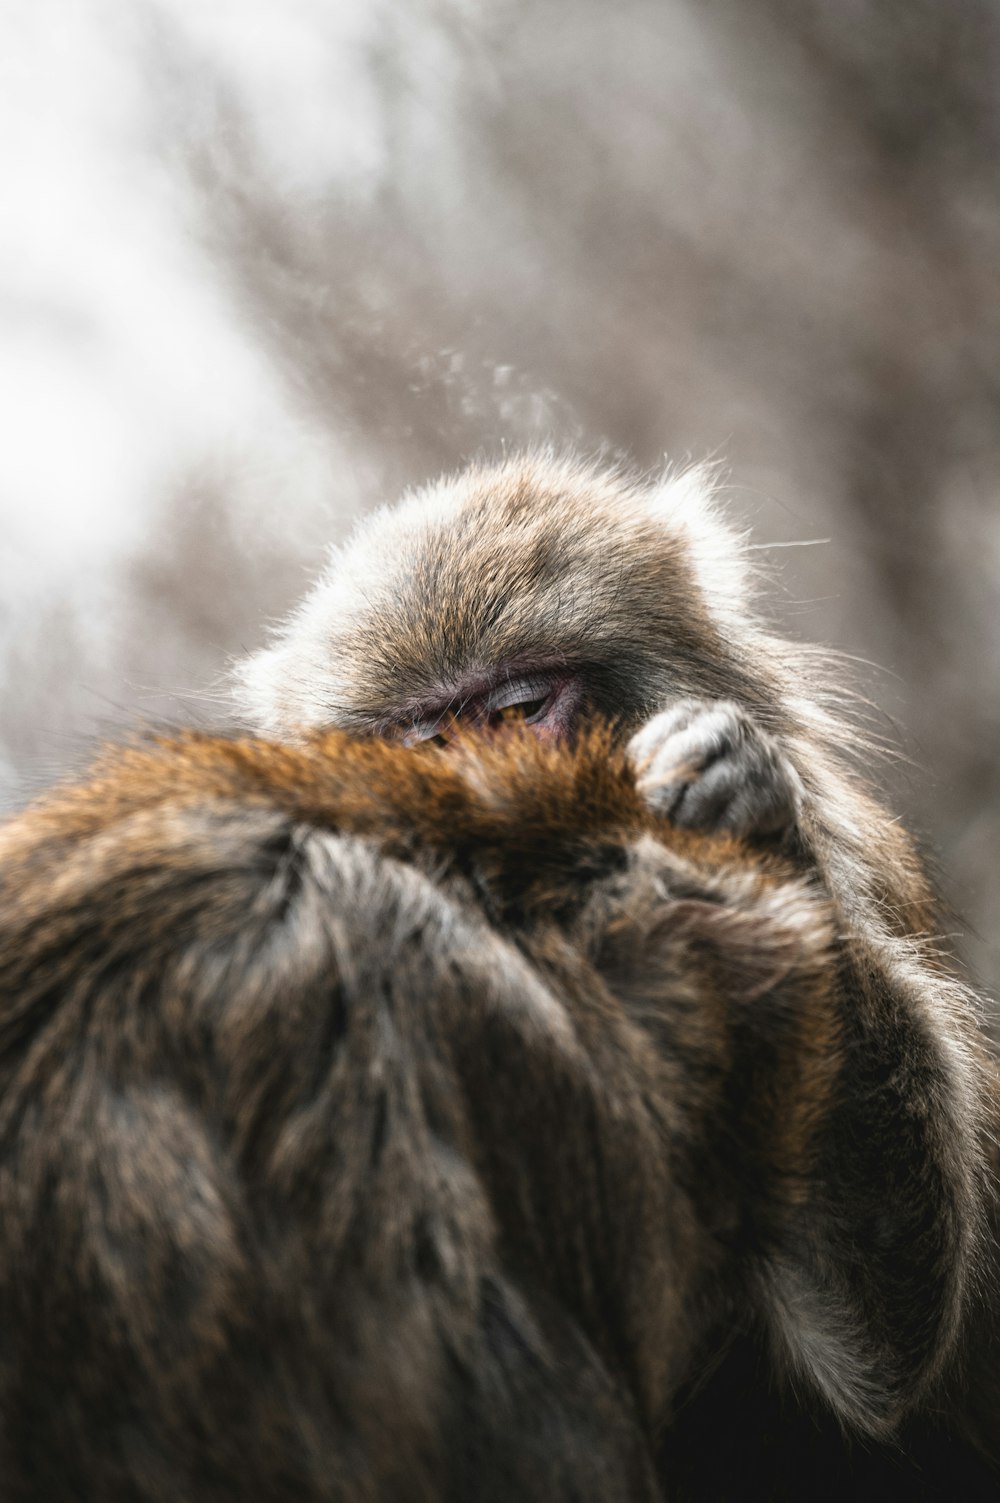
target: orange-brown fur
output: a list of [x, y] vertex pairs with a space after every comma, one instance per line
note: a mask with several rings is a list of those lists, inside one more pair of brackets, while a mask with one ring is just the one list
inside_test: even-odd
[[[650, 812], [609, 732], [593, 731], [571, 752], [517, 736], [463, 741], [450, 756], [327, 733], [295, 746], [192, 735], [112, 752], [87, 782], [54, 791], [0, 830], [0, 1490], [4, 1503], [104, 1500], [509, 1500], [711, 1498], [727, 1495], [712, 1470], [747, 1418], [730, 1406], [723, 1431], [705, 1441], [720, 1357], [766, 1340], [771, 1270], [823, 1227], [823, 1142], [852, 1062], [837, 974], [844, 957], [823, 895], [786, 860], [727, 838], [679, 832]], [[840, 1474], [840, 1435], [807, 1403], [812, 1492]], [[797, 1420], [766, 1463], [777, 1479]], [[896, 1444], [866, 1453], [877, 1468], [895, 1467]], [[926, 1415], [950, 1401], [935, 1381]]]
[[[671, 833], [639, 801], [623, 760], [600, 734], [572, 755], [518, 739], [444, 758], [332, 734], [298, 747], [194, 736], [114, 753], [88, 782], [55, 791], [3, 828], [0, 939], [0, 1451], [4, 1499], [230, 1499], [657, 1498], [656, 1440], [721, 1300], [753, 1282], [729, 1244], [741, 1233], [762, 1252], [807, 1197], [811, 1126], [838, 1060], [824, 907], [781, 862], [762, 860], [732, 841]], [[768, 1207], [748, 1203], [736, 1160], [766, 1175]], [[749, 1039], [756, 1039], [758, 1090], [732, 1087]], [[628, 852], [639, 850], [650, 871], [628, 871]]]

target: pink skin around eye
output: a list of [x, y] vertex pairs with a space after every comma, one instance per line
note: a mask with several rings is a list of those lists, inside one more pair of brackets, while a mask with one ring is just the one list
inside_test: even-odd
[[[485, 732], [499, 734], [513, 726], [522, 727], [545, 742], [559, 742], [572, 735], [582, 695], [581, 675], [562, 664], [553, 666], [517, 662], [455, 682], [436, 703], [414, 704], [405, 723], [396, 722], [392, 730], [408, 745], [439, 738], [446, 743], [464, 726], [474, 726]], [[518, 719], [519, 706], [536, 706], [528, 716]]]
[[563, 741], [569, 737], [574, 727], [581, 698], [581, 685], [578, 677], [570, 677], [552, 683], [548, 698], [541, 713], [528, 722], [527, 728], [541, 740], [552, 742]]

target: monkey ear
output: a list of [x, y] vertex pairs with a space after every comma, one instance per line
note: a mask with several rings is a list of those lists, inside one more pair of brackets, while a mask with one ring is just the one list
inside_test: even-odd
[[747, 532], [738, 532], [726, 520], [719, 497], [720, 466], [704, 462], [683, 470], [671, 470], [647, 493], [649, 513], [668, 530], [682, 539], [699, 588], [713, 613], [744, 621], [749, 603], [750, 577], [746, 547]]
[[233, 665], [230, 674], [233, 697], [246, 722], [264, 736], [292, 737], [338, 724], [335, 706], [342, 697], [342, 687], [335, 678], [331, 666], [331, 653], [320, 631], [300, 630], [294, 640], [282, 639]]
[[287, 691], [291, 666], [287, 649], [280, 645], [261, 650], [234, 663], [230, 671], [230, 680], [233, 697], [241, 715], [254, 729], [267, 735], [279, 734], [288, 721], [288, 700]]

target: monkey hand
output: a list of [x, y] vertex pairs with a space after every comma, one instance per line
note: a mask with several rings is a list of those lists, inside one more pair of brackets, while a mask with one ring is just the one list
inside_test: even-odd
[[802, 793], [801, 780], [776, 740], [758, 726], [751, 716], [734, 702], [684, 699], [655, 716], [632, 737], [627, 750], [638, 788], [651, 807], [679, 826], [708, 832], [723, 831], [745, 837], [783, 838], [795, 829]]

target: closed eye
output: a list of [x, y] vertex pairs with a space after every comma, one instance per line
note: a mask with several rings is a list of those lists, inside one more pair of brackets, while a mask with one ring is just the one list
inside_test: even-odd
[[539, 719], [550, 705], [553, 685], [548, 678], [533, 677], [510, 681], [490, 696], [483, 708], [484, 717], [492, 724], [508, 719], [514, 719], [530, 724]]
[[549, 696], [545, 696], [536, 699], [518, 702], [505, 708], [502, 714], [515, 714], [529, 723], [538, 718], [548, 704]]
[[567, 735], [572, 725], [574, 709], [579, 697], [579, 686], [571, 674], [536, 672], [508, 677], [489, 691], [456, 695], [449, 705], [404, 724], [388, 727], [386, 732], [409, 745], [426, 744], [444, 747], [453, 743], [463, 724], [492, 732], [511, 724], [531, 728], [533, 733], [546, 740], [561, 739]]

